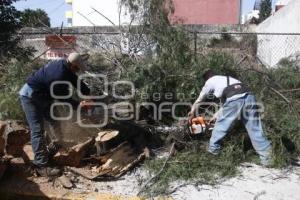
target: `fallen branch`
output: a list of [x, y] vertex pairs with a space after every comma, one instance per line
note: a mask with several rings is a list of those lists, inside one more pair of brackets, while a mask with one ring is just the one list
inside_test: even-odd
[[278, 91], [281, 92], [291, 92], [300, 91], [300, 88], [296, 88], [294, 89], [280, 90]]
[[269, 87], [271, 90], [282, 98], [289, 104], [291, 103], [290, 100], [287, 99], [282, 93], [271, 87]]
[[181, 188], [189, 185], [194, 185], [190, 183], [184, 183], [182, 184], [181, 184], [170, 191], [165, 193], [165, 195], [171, 195], [177, 191], [177, 190]]
[[146, 182], [141, 188], [137, 195], [139, 195], [148, 187], [154, 184], [152, 183], [153, 184], [149, 184], [154, 180], [158, 178], [165, 168], [169, 160], [173, 154], [175, 149], [175, 142], [173, 142], [170, 149], [169, 154], [164, 163], [162, 167], [156, 175], [155, 175], [147, 181]]
[[282, 98], [283, 98], [284, 102], [285, 100], [287, 104], [288, 102], [289, 107], [292, 112], [294, 112], [296, 118], [299, 120], [300, 118], [298, 111], [296, 110], [290, 100], [285, 97], [282, 93], [271, 87], [269, 87], [274, 93], [278, 95]]

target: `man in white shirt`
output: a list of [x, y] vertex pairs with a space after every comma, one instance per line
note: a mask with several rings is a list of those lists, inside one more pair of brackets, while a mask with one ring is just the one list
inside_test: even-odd
[[206, 82], [198, 98], [193, 105], [191, 110], [189, 113], [189, 119], [195, 118], [195, 112], [198, 104], [204, 100], [207, 95], [213, 93], [215, 97], [223, 99], [224, 103], [222, 107], [212, 119], [216, 119], [215, 125], [209, 142], [208, 151], [216, 156], [219, 152], [221, 147], [219, 142], [225, 137], [233, 123], [238, 119], [240, 119], [246, 128], [254, 148], [260, 157], [262, 165], [270, 165], [271, 159], [271, 144], [264, 135], [261, 122], [260, 115], [257, 109], [257, 105], [255, 97], [245, 85], [238, 80], [228, 76], [215, 75], [212, 70], [206, 70], [203, 75], [203, 77]]

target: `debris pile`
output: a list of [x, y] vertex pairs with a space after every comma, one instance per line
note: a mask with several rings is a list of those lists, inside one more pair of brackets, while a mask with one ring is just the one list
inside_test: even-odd
[[[22, 158], [20, 158], [27, 154], [24, 153], [24, 147], [26, 151], [27, 150], [25, 144], [29, 142], [30, 140], [30, 133], [28, 129], [22, 122], [18, 121], [0, 121], [0, 179], [5, 175], [9, 168], [12, 171], [16, 169], [20, 169], [20, 165], [24, 164], [24, 162]], [[31, 157], [33, 158], [33, 152]], [[31, 151], [32, 153], [32, 148]], [[22, 170], [24, 169], [23, 167]]]
[[[141, 161], [150, 156], [150, 151], [147, 145], [147, 141], [152, 142], [149, 139], [149, 132], [142, 128], [138, 129], [136, 124], [111, 124], [112, 127], [117, 127], [117, 129], [106, 128], [95, 135], [95, 137], [90, 138], [84, 142], [68, 148], [63, 145], [53, 157], [52, 162], [64, 168], [64, 175], [57, 178], [55, 182], [58, 183], [65, 188], [72, 188], [74, 185], [72, 180], [77, 179], [73, 177], [82, 177], [89, 180], [93, 180], [118, 178], [130, 170]], [[29, 131], [27, 127], [15, 121], [8, 121], [4, 122], [0, 122], [0, 148], [1, 157], [0, 164], [0, 179], [5, 173], [7, 166], [13, 166], [10, 171], [19, 167], [22, 165], [22, 170], [18, 171], [26, 171], [26, 169], [31, 169], [32, 163], [34, 156], [30, 142]], [[141, 137], [132, 137], [128, 132], [136, 134], [138, 130]]]

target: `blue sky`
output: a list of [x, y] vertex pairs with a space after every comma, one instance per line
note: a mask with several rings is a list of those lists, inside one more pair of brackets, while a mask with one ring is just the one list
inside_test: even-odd
[[65, 0], [20, 0], [13, 4], [19, 10], [23, 10], [27, 8], [34, 9], [40, 8], [46, 11], [51, 21], [51, 26], [54, 27], [61, 26], [61, 23], [64, 22], [64, 26], [66, 26], [66, 24], [65, 11], [70, 10], [71, 10], [71, 6], [65, 3]]
[[[54, 27], [60, 26], [63, 21], [65, 26], [66, 24], [65, 11], [70, 10], [71, 10], [71, 6], [66, 4], [64, 0], [20, 0], [14, 4], [17, 9], [19, 10], [23, 10], [27, 8], [34, 9], [40, 8], [46, 11], [51, 20], [51, 26]], [[243, 7], [243, 13], [248, 13], [249, 11], [253, 9], [253, 7], [255, 0], [244, 0]], [[273, 5], [278, 0], [271, 0], [273, 1]]]

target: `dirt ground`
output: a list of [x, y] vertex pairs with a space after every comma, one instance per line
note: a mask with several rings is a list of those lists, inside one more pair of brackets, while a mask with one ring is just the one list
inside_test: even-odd
[[[179, 188], [170, 196], [176, 200], [197, 200], [201, 197], [202, 200], [225, 200], [229, 199], [234, 200], [295, 200], [300, 199], [300, 167], [290, 167], [286, 169], [272, 169], [266, 168], [250, 163], [244, 163], [239, 169], [240, 173], [238, 176], [225, 180], [221, 184], [213, 186], [205, 185], [195, 186], [191, 185], [187, 185], [183, 187], [177, 187], [184, 183], [178, 182], [173, 183], [173, 188]], [[148, 173], [140, 167], [122, 176], [117, 180], [102, 180], [92, 181], [82, 177], [66, 173], [66, 176], [70, 177], [75, 186], [71, 189], [66, 189], [62, 187], [58, 180], [50, 180], [40, 177], [29, 176], [20, 172], [12, 175], [1, 181], [0, 188], [7, 188], [19, 194], [35, 194], [39, 196], [58, 197], [64, 198], [71, 193], [80, 194], [89, 193], [110, 194], [131, 197], [136, 196], [142, 183], [143, 178], [147, 178]]]

